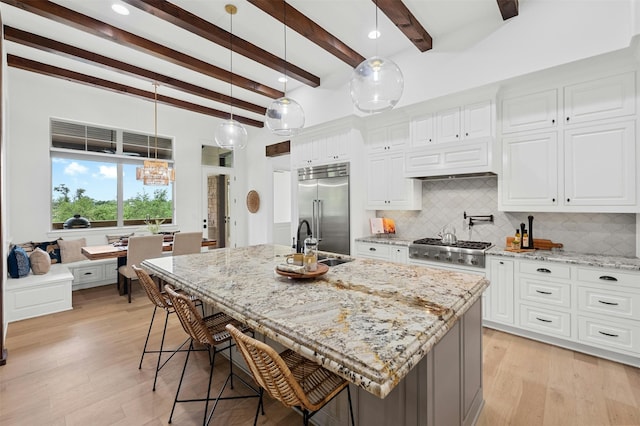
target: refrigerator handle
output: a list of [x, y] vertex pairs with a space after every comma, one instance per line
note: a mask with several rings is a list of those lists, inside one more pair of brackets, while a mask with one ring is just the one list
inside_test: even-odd
[[317, 201], [315, 198], [313, 201], [312, 210], [311, 231], [317, 239], [318, 236], [316, 230], [317, 219], [316, 216], [316, 207]]
[[319, 242], [323, 237], [322, 232], [322, 200], [317, 200], [317, 213], [316, 217], [317, 223], [317, 236]]

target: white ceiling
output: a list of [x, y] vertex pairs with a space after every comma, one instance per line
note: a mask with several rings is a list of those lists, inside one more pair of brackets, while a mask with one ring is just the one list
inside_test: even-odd
[[[289, 4], [366, 58], [377, 54], [388, 57], [408, 51], [416, 55], [429, 55], [429, 51], [421, 53], [380, 10], [377, 14], [378, 27], [383, 36], [376, 42], [367, 38], [367, 34], [376, 26], [376, 6], [372, 0], [286, 0]], [[0, 7], [4, 24], [95, 52], [225, 94], [231, 94], [229, 84], [158, 58], [2, 3]], [[169, 47], [227, 70], [230, 66], [230, 55], [228, 50], [129, 5], [130, 15], [122, 16], [111, 11], [111, 4], [120, 0], [55, 0], [58, 4]], [[449, 40], [466, 40], [470, 44], [478, 37], [504, 24], [496, 0], [403, 0], [407, 6], [432, 37], [435, 51]], [[246, 1], [232, 1], [239, 11], [233, 18], [233, 34], [250, 42], [280, 57], [284, 57], [285, 30], [282, 24]], [[352, 68], [291, 29], [286, 29], [287, 60], [319, 77], [323, 81], [339, 84], [348, 81]], [[11, 42], [6, 42], [7, 53], [35, 60], [153, 92], [152, 82]], [[176, 5], [230, 32], [230, 17], [223, 7], [231, 1], [207, 0], [170, 0]], [[233, 72], [279, 90], [283, 90], [283, 84], [278, 82], [279, 73], [247, 58], [233, 54]], [[161, 86], [158, 93], [228, 112], [230, 106]], [[271, 99], [238, 87], [233, 87], [233, 96], [266, 107]], [[234, 107], [234, 113], [262, 121], [263, 116], [247, 111], [237, 111]], [[303, 84], [290, 79], [286, 86], [288, 91]]]

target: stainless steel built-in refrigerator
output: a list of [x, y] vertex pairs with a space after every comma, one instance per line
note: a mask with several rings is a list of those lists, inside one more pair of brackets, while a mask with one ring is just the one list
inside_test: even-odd
[[[323, 166], [309, 167], [298, 170], [298, 203], [299, 221], [306, 219], [312, 227], [312, 233], [318, 240], [318, 249], [320, 250], [350, 255], [350, 244], [349, 191], [349, 163], [342, 163]], [[306, 229], [303, 225], [301, 232], [301, 240], [304, 241]]]

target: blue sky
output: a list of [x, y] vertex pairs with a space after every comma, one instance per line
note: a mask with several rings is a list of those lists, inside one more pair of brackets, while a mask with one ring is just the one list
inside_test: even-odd
[[[114, 163], [52, 158], [52, 189], [63, 183], [70, 189], [69, 196], [73, 197], [79, 187], [86, 190], [85, 195], [100, 201], [116, 199], [117, 183], [117, 165]], [[124, 200], [142, 192], [144, 188], [147, 193], [153, 194], [153, 188], [149, 187], [145, 188], [143, 184], [135, 179], [135, 165], [128, 164], [124, 166]], [[58, 198], [60, 193], [54, 192], [53, 197]]]

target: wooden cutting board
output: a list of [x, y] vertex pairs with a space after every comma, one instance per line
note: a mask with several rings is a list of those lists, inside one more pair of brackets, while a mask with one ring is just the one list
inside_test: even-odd
[[[540, 239], [534, 238], [533, 243], [534, 241], [534, 248], [541, 250], [550, 250], [553, 248], [562, 248], [564, 244], [560, 243], [555, 243], [548, 239]], [[511, 245], [514, 239], [513, 235], [506, 238], [506, 247], [511, 250]], [[525, 249], [519, 249], [524, 251]]]

